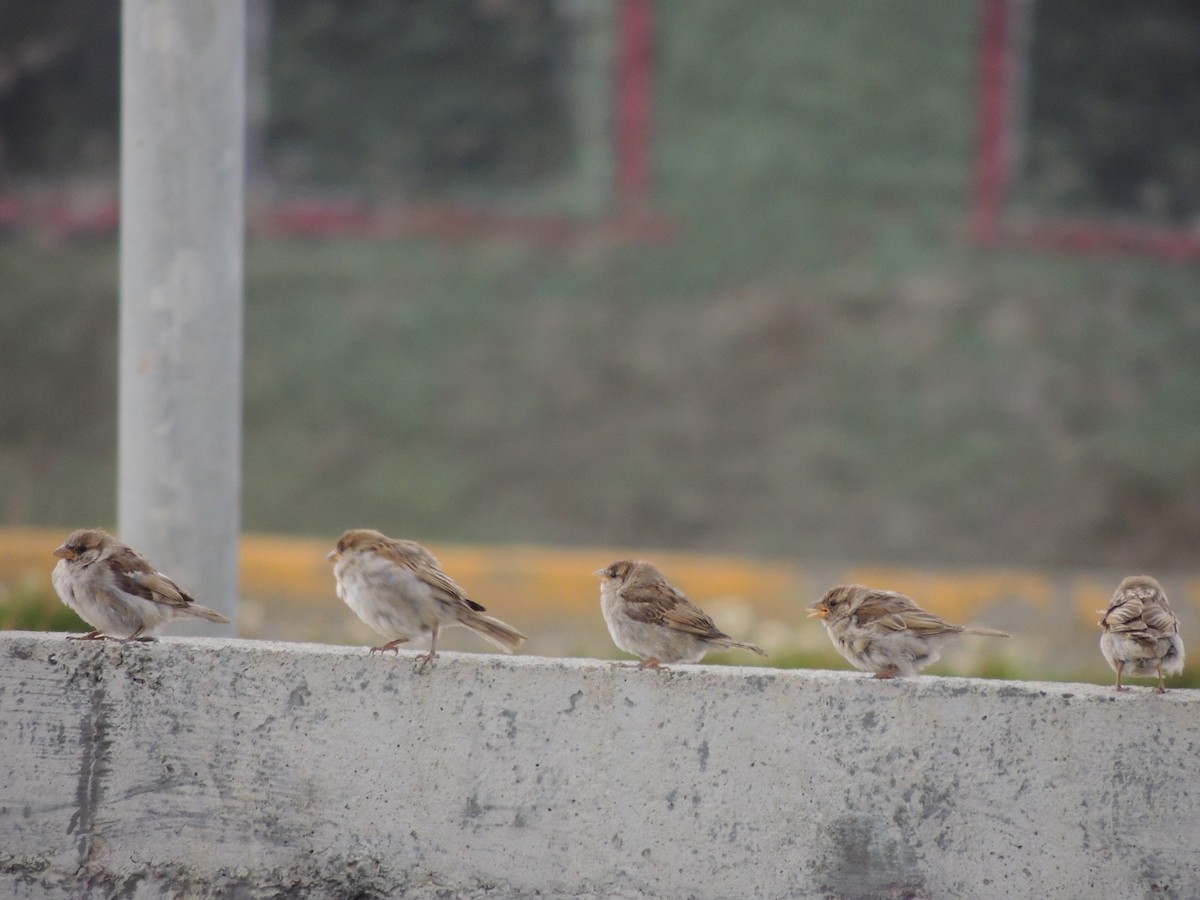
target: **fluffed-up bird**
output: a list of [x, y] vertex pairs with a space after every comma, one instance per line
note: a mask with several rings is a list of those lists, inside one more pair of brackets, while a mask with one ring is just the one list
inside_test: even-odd
[[155, 569], [144, 557], [102, 529], [77, 529], [52, 553], [60, 559], [51, 573], [52, 582], [61, 600], [96, 630], [70, 639], [110, 639], [123, 642], [153, 638], [162, 626], [179, 617], [196, 617], [218, 623], [229, 623], [225, 616], [199, 604], [172, 580]]
[[807, 607], [809, 617], [821, 617], [834, 648], [857, 669], [873, 673], [875, 678], [886, 679], [902, 675], [913, 675], [938, 659], [945, 643], [963, 634], [1008, 637], [1008, 633], [988, 628], [954, 625], [923, 609], [905, 594], [852, 584], [832, 587], [824, 596]]
[[1165, 693], [1164, 675], [1182, 674], [1184, 663], [1184, 645], [1179, 633], [1179, 623], [1160, 584], [1151, 576], [1139, 575], [1125, 578], [1117, 588], [1099, 623], [1103, 630], [1100, 642], [1102, 654], [1116, 674], [1116, 691], [1129, 690], [1121, 684], [1122, 674], [1143, 677], [1157, 676], [1156, 693]]

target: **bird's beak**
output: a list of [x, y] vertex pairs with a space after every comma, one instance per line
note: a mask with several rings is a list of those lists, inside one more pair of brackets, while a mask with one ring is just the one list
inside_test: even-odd
[[827, 617], [830, 611], [823, 601], [820, 600], [806, 606], [808, 618], [817, 617], [823, 619]]
[[326, 559], [330, 561], [336, 561], [340, 556], [336, 548], [335, 548], [326, 555]]
[[62, 559], [74, 559], [78, 555], [64, 544], [52, 551], [53, 555]]
[[602, 569], [592, 572], [593, 576], [597, 577], [603, 580], [607, 578], [607, 573], [606, 569]]

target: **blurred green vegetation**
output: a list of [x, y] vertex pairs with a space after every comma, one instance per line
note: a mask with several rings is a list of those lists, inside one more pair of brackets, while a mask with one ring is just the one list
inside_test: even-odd
[[0, 187], [11, 189], [13, 179], [57, 177], [93, 177], [115, 172], [119, 143], [117, 129], [120, 69], [120, 5], [103, 0], [63, 0], [53, 3], [0, 3], [0, 149]]
[[[556, 13], [554, 0], [522, 0], [516, 3], [447, 3], [442, 0], [408, 0], [404, 4], [366, 0], [349, 6], [333, 0], [274, 3], [271, 26], [271, 118], [268, 141], [280, 168], [308, 184], [353, 185], [378, 191], [415, 192], [461, 190], [464, 181], [476, 190], [533, 183], [563, 168], [570, 159], [571, 116], [561, 82], [571, 45], [568, 19]], [[359, 99], [370, 98], [368, 115]]]
[[[517, 186], [545, 178], [570, 161], [571, 97], [562, 88], [571, 45], [571, 18], [555, 14], [554, 0], [520, 0], [514, 3], [447, 3], [440, 0], [363, 0], [351, 5], [322, 0], [270, 4], [268, 47], [271, 100], [263, 139], [271, 153], [272, 176], [285, 186], [301, 179], [309, 187], [405, 193], [459, 189], [464, 179], [477, 189]], [[118, 150], [120, 5], [102, 0], [63, 0], [50, 4], [0, 5], [0, 60], [6, 75], [0, 83], [0, 175], [78, 177], [116, 168]]]
[[0, 630], [19, 630], [61, 632], [88, 632], [93, 630], [59, 600], [55, 594], [44, 587], [30, 583], [7, 584], [0, 581]]
[[[525, 242], [251, 240], [247, 261], [244, 519], [248, 530], [321, 534], [363, 523], [431, 539], [663, 546], [807, 557], [1158, 566], [1189, 566], [1199, 535], [1200, 361], [1192, 351], [1200, 331], [1193, 271], [1144, 262], [1049, 259], [947, 246], [937, 269], [889, 283], [865, 256], [855, 274], [785, 275], [683, 301], [653, 291], [704, 257], [706, 248], [687, 237], [669, 248], [621, 247], [578, 261]], [[10, 294], [0, 313], [0, 375], [20, 389], [0, 394], [1, 521], [65, 525], [114, 519], [116, 263], [111, 239], [56, 244], [13, 236], [0, 239], [0, 271]]]
[[[656, 5], [652, 208], [680, 226], [669, 245], [626, 243], [598, 230], [557, 245], [496, 233], [459, 241], [251, 238], [246, 255], [244, 524], [247, 530], [323, 534], [362, 524], [421, 539], [685, 548], [810, 559], [1191, 567], [1200, 534], [1200, 312], [1196, 269], [1133, 258], [1092, 259], [973, 248], [967, 235], [976, 126], [977, 6], [917, 2], [828, 6], [773, 2], [743, 7], [664, 0]], [[0, 236], [0, 380], [17, 388], [0, 393], [0, 522], [69, 525], [114, 519], [116, 242], [31, 234]], [[343, 132], [378, 125], [352, 97], [338, 111]]]

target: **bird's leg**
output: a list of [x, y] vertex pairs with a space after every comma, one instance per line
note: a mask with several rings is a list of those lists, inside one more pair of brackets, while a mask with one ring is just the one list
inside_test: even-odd
[[1163, 694], [1167, 692], [1164, 686], [1164, 676], [1160, 660], [1160, 662], [1157, 666], [1158, 679], [1158, 683], [1155, 689], [1155, 693]]
[[438, 626], [434, 625], [432, 629], [431, 643], [429, 653], [418, 657], [420, 661], [417, 670], [418, 674], [422, 673], [432, 662], [437, 657], [436, 648], [436, 644], [438, 633]]
[[374, 646], [370, 648], [369, 655], [379, 652], [392, 651], [398, 654], [398, 650], [400, 645], [405, 643], [410, 639], [406, 638], [398, 638], [379, 646]]
[[144, 626], [139, 626], [134, 632], [127, 637], [122, 639], [114, 639], [123, 645], [132, 642], [138, 641], [144, 630]]
[[900, 674], [900, 670], [895, 666], [889, 666], [874, 673], [873, 678], [879, 680], [885, 680], [894, 678]]
[[1116, 681], [1115, 690], [1118, 692], [1124, 692], [1130, 690], [1126, 687], [1123, 687], [1121, 683], [1121, 678], [1124, 664], [1124, 660], [1118, 660], [1115, 667], [1116, 677]]

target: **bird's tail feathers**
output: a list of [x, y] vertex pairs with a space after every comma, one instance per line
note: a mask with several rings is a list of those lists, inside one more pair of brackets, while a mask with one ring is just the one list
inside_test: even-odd
[[1011, 635], [1000, 630], [983, 627], [967, 626], [962, 629], [964, 634], [985, 636], [1006, 637], [1011, 637]]
[[737, 641], [731, 638], [724, 638], [712, 642], [720, 646], [735, 649], [742, 649], [750, 651], [764, 657], [768, 656], [767, 652], [756, 645], [749, 643]]
[[216, 611], [195, 603], [192, 603], [183, 608], [187, 614], [195, 616], [217, 623], [229, 623], [230, 619]]
[[492, 617], [476, 612], [472, 612], [459, 619], [460, 623], [495, 645], [507, 653], [512, 653], [526, 640], [527, 636], [501, 621]]

